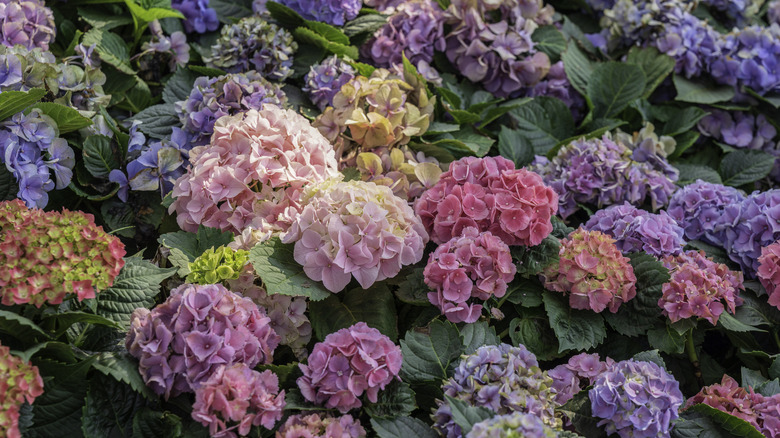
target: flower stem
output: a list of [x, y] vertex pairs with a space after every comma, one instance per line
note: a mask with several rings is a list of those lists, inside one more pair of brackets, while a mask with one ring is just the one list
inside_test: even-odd
[[686, 344], [685, 348], [688, 355], [690, 361], [694, 368], [694, 373], [700, 386], [704, 385], [699, 359], [696, 350], [693, 338], [693, 334], [694, 330], [692, 329], [687, 333], [686, 340]]
[[780, 347], [780, 338], [779, 331], [773, 331], [773, 333], [774, 339], [779, 349]]

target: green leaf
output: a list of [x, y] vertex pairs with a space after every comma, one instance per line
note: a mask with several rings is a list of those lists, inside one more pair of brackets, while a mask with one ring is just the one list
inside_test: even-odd
[[698, 78], [695, 82], [682, 76], [675, 74], [673, 78], [674, 85], [677, 92], [676, 100], [685, 102], [703, 104], [711, 104], [730, 101], [734, 97], [735, 93], [734, 87], [729, 85], [715, 85], [707, 83]]
[[97, 28], [93, 28], [83, 36], [82, 41], [85, 46], [96, 45], [95, 49], [102, 60], [107, 63], [113, 66], [122, 72], [131, 75], [136, 74], [130, 64], [130, 57], [128, 48], [122, 38], [116, 34]]
[[342, 31], [350, 38], [353, 38], [361, 34], [366, 34], [373, 35], [374, 32], [385, 25], [388, 19], [384, 16], [379, 14], [367, 14], [359, 17], [345, 24]]
[[776, 379], [780, 378], [780, 356], [779, 356], [777, 357], [776, 357], [772, 364], [769, 368], [768, 373], [769, 371], [769, 377], [772, 379]]
[[737, 150], [726, 155], [721, 162], [719, 172], [723, 180], [723, 184], [737, 187], [754, 182], [768, 176], [774, 166], [775, 161], [775, 157], [765, 152], [750, 150]]
[[12, 200], [17, 198], [17, 194], [19, 189], [17, 181], [13, 174], [9, 171], [5, 165], [0, 165], [0, 201]]
[[295, 261], [293, 254], [293, 245], [284, 245], [278, 237], [273, 237], [268, 241], [258, 244], [250, 251], [249, 260], [262, 280], [269, 295], [278, 294], [293, 296], [304, 296], [309, 298], [313, 301], [318, 301], [330, 297], [331, 293], [319, 282], [311, 280], [304, 272], [302, 266]]
[[514, 260], [517, 266], [517, 274], [526, 278], [535, 276], [541, 273], [545, 268], [558, 260], [560, 246], [560, 242], [556, 237], [549, 235], [538, 245], [531, 247], [520, 246], [512, 247], [511, 252]]
[[543, 304], [542, 295], [545, 290], [538, 278], [517, 278], [509, 284], [507, 294], [507, 300], [512, 303], [521, 305], [522, 307], [531, 308], [540, 306]]
[[192, 91], [195, 80], [199, 75], [189, 69], [182, 68], [178, 68], [176, 72], [168, 79], [163, 90], [163, 102], [170, 104], [174, 104], [177, 102], [186, 100]]
[[[643, 334], [657, 323], [662, 313], [658, 303], [662, 295], [662, 285], [670, 280], [669, 272], [660, 261], [644, 252], [637, 252], [629, 255], [631, 265], [637, 279], [636, 286], [637, 294], [635, 298], [621, 305], [617, 313], [605, 313], [605, 318], [608, 324], [618, 332], [626, 336], [637, 336]], [[660, 336], [662, 333], [654, 333]]]
[[671, 161], [679, 157], [687, 150], [695, 144], [697, 140], [701, 137], [700, 133], [694, 130], [684, 132], [675, 136], [676, 145], [674, 151], [668, 157]]
[[755, 388], [759, 385], [768, 381], [768, 379], [763, 376], [760, 371], [752, 370], [748, 368], [743, 366], [741, 369], [741, 386], [745, 388]]
[[687, 409], [704, 415], [708, 417], [714, 422], [727, 431], [738, 437], [751, 438], [763, 438], [763, 435], [749, 423], [741, 419], [728, 414], [705, 404], [696, 404]]
[[186, 68], [200, 76], [206, 76], [210, 78], [226, 75], [228, 73], [223, 70], [218, 68], [201, 66], [194, 65], [190, 65]]
[[331, 53], [341, 56], [346, 56], [356, 60], [359, 55], [357, 48], [353, 46], [332, 42], [308, 28], [298, 27], [293, 32], [296, 39], [303, 44], [312, 44]]
[[53, 119], [57, 124], [60, 135], [68, 133], [91, 125], [92, 121], [88, 118], [84, 117], [75, 109], [59, 104], [51, 102], [42, 102], [35, 105], [40, 111]]
[[740, 321], [730, 314], [726, 312], [723, 312], [718, 319], [718, 324], [725, 329], [729, 331], [738, 332], [764, 332], [765, 330], [760, 329], [751, 325], [746, 324]]
[[115, 28], [133, 23], [133, 19], [129, 16], [122, 14], [113, 13], [113, 12], [91, 7], [79, 7], [77, 10], [79, 18], [85, 21], [93, 27], [107, 31]]
[[536, 355], [539, 360], [551, 360], [560, 357], [559, 348], [559, 344], [554, 332], [549, 324], [547, 316], [543, 309], [533, 309], [523, 310], [523, 316], [510, 321], [509, 330], [509, 335], [512, 342], [515, 346], [519, 345], [523, 345], [530, 351]]
[[654, 363], [667, 370], [666, 364], [660, 354], [658, 350], [648, 350], [636, 354], [631, 358], [634, 360]]
[[108, 178], [110, 171], [119, 167], [119, 161], [116, 152], [112, 149], [111, 138], [103, 135], [90, 135], [84, 142], [82, 152], [84, 160], [84, 165], [91, 175], [97, 178]]
[[22, 111], [36, 102], [46, 95], [46, 91], [38, 88], [33, 88], [26, 92], [20, 91], [5, 91], [0, 94], [0, 122]]
[[585, 350], [598, 346], [606, 337], [606, 328], [602, 316], [591, 311], [577, 310], [571, 308], [560, 293], [545, 292], [543, 296], [544, 306], [550, 321], [550, 325], [554, 331], [559, 341], [559, 353], [568, 350]]
[[51, 336], [31, 320], [25, 317], [10, 311], [0, 309], [0, 332], [10, 335], [17, 339], [26, 343], [36, 340], [49, 340]]
[[524, 134], [517, 130], [510, 129], [502, 125], [498, 138], [498, 149], [500, 154], [504, 157], [514, 162], [516, 167], [519, 168], [529, 164], [534, 158], [534, 151], [529, 141]]
[[429, 425], [416, 418], [406, 416], [402, 416], [391, 419], [386, 419], [372, 418], [370, 421], [373, 428], [380, 438], [437, 438], [438, 436]]
[[479, 347], [487, 345], [496, 345], [500, 343], [500, 340], [496, 334], [495, 328], [488, 325], [487, 321], [478, 321], [478, 322], [467, 324], [460, 331], [460, 335], [462, 339], [463, 347], [463, 354], [473, 354]]
[[220, 0], [210, 0], [209, 7], [214, 9], [220, 22], [229, 25], [242, 18], [254, 15], [253, 14], [252, 5], [252, 1]]
[[376, 69], [376, 67], [363, 63], [350, 60], [346, 60], [357, 72], [360, 76], [370, 77]]
[[329, 334], [341, 329], [349, 327], [361, 321], [378, 330], [396, 342], [398, 337], [397, 319], [393, 295], [385, 284], [376, 284], [367, 290], [360, 288], [355, 288], [339, 294], [331, 294], [327, 299], [309, 303], [310, 317], [312, 327], [318, 339], [323, 340]]
[[758, 297], [751, 291], [743, 291], [740, 295], [744, 302], [741, 306], [737, 307], [735, 317], [739, 321], [750, 326], [774, 326], [780, 324], [780, 311], [775, 307], [768, 304], [766, 298], [762, 297]]
[[588, 391], [582, 391], [577, 394], [568, 402], [559, 409], [572, 421], [578, 433], [589, 438], [606, 438], [607, 436], [602, 427], [597, 425], [599, 419], [593, 416], [591, 409], [591, 403], [588, 395]]
[[117, 327], [115, 322], [98, 315], [76, 311], [68, 311], [63, 313], [49, 314], [42, 316], [42, 321], [45, 325], [55, 327], [53, 337], [57, 338], [66, 332], [73, 324], [80, 323], [95, 325], [100, 325], [112, 327]]
[[60, 437], [77, 438], [83, 436], [81, 425], [82, 409], [84, 405], [88, 385], [85, 376], [90, 367], [91, 359], [72, 365], [67, 365], [62, 363], [49, 361], [39, 361], [37, 364], [43, 376], [54, 376], [55, 378], [46, 383], [44, 393], [36, 399], [32, 406], [33, 418], [33, 424], [29, 427], [25, 436], [31, 438], [43, 438]]
[[161, 412], [144, 407], [137, 411], [133, 418], [132, 427], [132, 438], [178, 438], [182, 436], [182, 425], [181, 418], [176, 415], [169, 412]]
[[575, 129], [574, 122], [569, 108], [561, 101], [555, 98], [545, 97], [537, 97], [525, 104], [512, 110], [511, 113], [517, 121], [517, 131], [523, 135], [533, 150], [533, 154], [545, 154], [561, 141], [575, 135]]
[[86, 404], [83, 409], [82, 426], [85, 438], [126, 437], [130, 437], [132, 433], [132, 424], [136, 411], [144, 405], [144, 399], [125, 384], [104, 376], [97, 375], [91, 379], [86, 399]]
[[130, 10], [132, 15], [137, 19], [146, 23], [165, 18], [174, 18], [185, 19], [184, 15], [177, 10], [169, 8], [152, 7], [147, 9], [139, 5], [133, 0], [125, 0], [125, 4]]
[[709, 113], [697, 107], [690, 106], [680, 109], [675, 108], [668, 110], [669, 119], [664, 125], [661, 134], [671, 136], [676, 136], [687, 132], [696, 127], [696, 124]]
[[215, 228], [211, 228], [200, 225], [196, 234], [183, 231], [163, 234], [159, 237], [158, 242], [163, 246], [170, 249], [178, 249], [186, 256], [190, 263], [209, 249], [227, 245], [233, 241], [233, 234]]
[[97, 355], [92, 366], [104, 375], [113, 377], [113, 379], [126, 383], [136, 392], [151, 400], [157, 399], [157, 395], [146, 385], [138, 371], [138, 362], [126, 352], [104, 352]]
[[668, 325], [654, 329], [647, 332], [648, 340], [652, 347], [668, 354], [680, 354], [684, 352], [685, 348], [686, 336], [679, 333]]
[[350, 43], [349, 37], [343, 33], [340, 29], [323, 22], [311, 21], [307, 20], [306, 25], [307, 27], [331, 42], [348, 46]]
[[647, 79], [641, 68], [635, 65], [612, 62], [608, 62], [599, 65], [595, 68], [589, 82], [587, 94], [593, 103], [593, 118], [613, 118], [620, 114], [630, 103], [643, 96]]
[[407, 383], [394, 381], [379, 393], [377, 403], [369, 403], [365, 405], [365, 410], [368, 415], [373, 418], [392, 418], [401, 416], [409, 416], [417, 407], [415, 400], [415, 393]]
[[150, 106], [131, 117], [130, 121], [140, 121], [141, 123], [138, 128], [142, 132], [154, 138], [160, 139], [168, 137], [172, 132], [172, 127], [181, 125], [173, 104], [167, 103]]
[[[282, 26], [290, 30], [303, 26], [305, 21], [299, 14], [290, 8], [277, 2], [271, 1], [266, 2], [266, 8], [273, 18]], [[352, 58], [357, 60], [357, 57]]]
[[478, 423], [491, 418], [496, 415], [493, 411], [485, 407], [471, 406], [465, 402], [445, 394], [445, 398], [451, 409], [452, 420], [460, 427], [464, 436], [468, 435], [474, 425]]
[[667, 77], [674, 71], [675, 64], [675, 60], [669, 56], [661, 53], [655, 48], [651, 47], [644, 48], [634, 47], [629, 51], [626, 60], [627, 63], [636, 65], [640, 67], [645, 75], [646, 80], [643, 97], [648, 99], [653, 92], [663, 81]]
[[677, 184], [683, 186], [694, 183], [699, 179], [703, 181], [718, 184], [722, 184], [722, 180], [718, 172], [708, 166], [682, 163], [675, 163], [674, 165], [678, 170], [680, 175]]
[[448, 378], [455, 361], [461, 354], [461, 340], [457, 328], [451, 323], [436, 320], [432, 322], [424, 331], [409, 331], [400, 342], [404, 359], [401, 371], [404, 381], [412, 383], [430, 381], [436, 382]]
[[565, 73], [572, 85], [577, 91], [588, 99], [587, 94], [591, 77], [594, 71], [594, 65], [582, 51], [575, 40], [570, 40], [567, 49], [562, 55], [562, 59], [564, 63]]
[[538, 50], [547, 54], [550, 59], [551, 63], [555, 63], [559, 61], [562, 53], [567, 49], [567, 42], [565, 37], [554, 25], [548, 25], [537, 28], [532, 35], [532, 40], [536, 43], [534, 47]]

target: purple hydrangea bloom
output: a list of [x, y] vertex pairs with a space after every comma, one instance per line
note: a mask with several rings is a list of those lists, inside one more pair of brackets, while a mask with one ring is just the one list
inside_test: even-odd
[[609, 33], [610, 38], [620, 44], [626, 46], [637, 44], [646, 44], [657, 39], [659, 34], [663, 32], [665, 24], [669, 22], [673, 17], [682, 17], [684, 12], [690, 12], [697, 2], [692, 2], [676, 0], [616, 0], [610, 9], [605, 9], [601, 24]]
[[755, 115], [748, 112], [715, 110], [711, 110], [710, 114], [703, 118], [698, 124], [699, 131], [703, 134], [733, 147], [760, 150], [775, 150], [778, 146], [773, 140], [777, 134], [777, 130], [767, 119], [763, 114]]
[[524, 438], [554, 438], [558, 436], [557, 432], [549, 426], [544, 423], [538, 416], [526, 413], [515, 412], [504, 415], [498, 415], [475, 424], [472, 429], [464, 438], [507, 438], [511, 437]]
[[668, 16], [668, 21], [661, 32], [658, 38], [649, 42], [657, 47], [659, 51], [668, 55], [675, 59], [675, 72], [684, 75], [689, 78], [696, 77], [707, 71], [712, 62], [721, 56], [720, 34], [710, 25], [687, 11], [680, 9], [673, 9]]
[[290, 416], [276, 434], [276, 438], [365, 438], [366, 432], [358, 420], [349, 415], [344, 415], [337, 417], [333, 417], [317, 413], [305, 415], [301, 414]]
[[767, 11], [767, 18], [770, 24], [776, 24], [780, 25], [780, 0], [774, 0], [769, 3]]
[[735, 226], [739, 215], [739, 205], [745, 200], [745, 196], [735, 188], [698, 180], [694, 183], [686, 186], [676, 192], [671, 198], [667, 211], [670, 216], [683, 228], [685, 236], [688, 240], [699, 240], [718, 246], [725, 246], [725, 237], [724, 230]]
[[374, 8], [381, 12], [386, 13], [391, 13], [398, 6], [404, 3], [405, 0], [363, 0], [364, 6]]
[[638, 438], [668, 436], [672, 426], [671, 422], [679, 417], [678, 411], [683, 401], [683, 396], [679, 388], [679, 383], [659, 365], [649, 362], [626, 360], [617, 363], [597, 378], [589, 394], [593, 416], [600, 419], [598, 426], [605, 426], [605, 430], [608, 435], [617, 433], [622, 438]]
[[675, 220], [663, 210], [658, 215], [639, 209], [627, 203], [620, 205], [614, 205], [596, 212], [583, 227], [589, 230], [600, 231], [614, 238], [616, 246], [624, 254], [641, 251], [658, 257], [679, 254], [685, 244], [683, 229], [679, 226]]
[[718, 83], [731, 85], [740, 89], [745, 86], [750, 88], [762, 95], [777, 90], [780, 86], [780, 63], [776, 62], [780, 54], [780, 25], [774, 24], [767, 27], [753, 26], [738, 30], [721, 38], [721, 56], [713, 61], [709, 69], [712, 77]]
[[780, 189], [775, 189], [764, 192], [754, 192], [745, 199], [739, 207], [739, 214], [736, 220], [736, 225], [725, 229], [725, 247], [731, 259], [742, 267], [745, 277], [754, 278], [760, 263], [758, 259], [761, 254], [761, 249], [773, 243], [780, 238]]
[[12, 54], [0, 54], [0, 89], [12, 88], [21, 83], [23, 78], [22, 73], [22, 65], [20, 59], [16, 56]]
[[217, 30], [219, 26], [219, 22], [216, 11], [209, 7], [209, 0], [172, 0], [171, 6], [183, 14], [185, 18], [184, 25], [185, 31], [189, 33], [195, 32], [199, 33], [203, 33]]
[[559, 61], [551, 66], [548, 74], [545, 79], [541, 81], [529, 90], [528, 95], [532, 97], [541, 96], [555, 97], [564, 102], [571, 112], [575, 120], [581, 120], [585, 114], [586, 106], [585, 100], [572, 86], [566, 74], [563, 61]]
[[299, 13], [304, 19], [324, 22], [331, 25], [342, 26], [348, 21], [355, 19], [358, 15], [362, 4], [362, 0], [284, 0], [280, 2]]
[[[340, 90], [342, 86], [354, 78], [356, 73], [352, 66], [335, 55], [327, 58], [318, 64], [312, 65], [308, 74], [304, 78], [305, 84], [302, 90], [308, 94], [313, 103], [323, 110], [327, 107], [332, 105], [333, 98]], [[2, 70], [0, 70], [0, 78], [2, 78]]]
[[165, 35], [158, 20], [155, 20], [149, 24], [149, 29], [153, 36], [151, 40], [142, 44], [142, 52], [135, 56], [140, 58], [139, 62], [142, 70], [155, 70], [159, 69], [158, 64], [162, 58], [162, 62], [167, 62], [169, 71], [174, 71], [177, 66], [185, 67], [190, 57], [189, 53], [190, 47], [187, 43], [187, 39], [185, 34], [181, 32], [174, 32], [169, 36]]
[[56, 33], [54, 20], [52, 12], [41, 0], [0, 0], [0, 43], [9, 47], [22, 44], [28, 51], [36, 48], [47, 50]]
[[597, 377], [614, 365], [615, 361], [607, 357], [605, 361], [601, 361], [599, 355], [595, 353], [591, 354], [581, 353], [570, 358], [568, 362], [557, 366], [547, 373], [553, 380], [553, 388], [557, 391], [556, 402], [562, 405], [569, 401], [577, 394], [585, 388], [593, 384]]

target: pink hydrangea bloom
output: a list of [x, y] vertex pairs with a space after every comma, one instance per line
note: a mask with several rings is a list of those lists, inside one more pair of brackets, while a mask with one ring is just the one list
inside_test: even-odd
[[344, 415], [337, 417], [333, 417], [316, 413], [308, 415], [294, 415], [288, 418], [284, 424], [276, 433], [276, 438], [365, 438], [366, 432], [358, 420], [349, 415]]
[[581, 353], [570, 358], [568, 363], [559, 365], [548, 372], [548, 374], [553, 380], [553, 388], [557, 391], [556, 400], [558, 404], [563, 405], [574, 397], [578, 393], [595, 382], [596, 378], [610, 367], [614, 365], [615, 361], [607, 357], [605, 361], [601, 361], [599, 355], [596, 353], [591, 354]]
[[36, 366], [24, 361], [20, 358], [11, 354], [9, 347], [0, 344], [0, 436], [8, 438], [22, 438], [18, 425], [20, 414], [19, 410], [25, 402], [31, 403], [43, 393], [43, 381]]
[[558, 196], [551, 188], [545, 185], [539, 175], [524, 169], [515, 169], [512, 162], [502, 157], [466, 157], [451, 163], [448, 171], [442, 174], [438, 183], [422, 195], [415, 204], [415, 211], [420, 217], [431, 235], [431, 240], [441, 245], [456, 236], [460, 236], [466, 227], [477, 227], [481, 232], [489, 231], [509, 245], [536, 246], [552, 232], [551, 217], [558, 209]]
[[177, 220], [183, 230], [195, 232], [199, 224], [240, 234], [245, 228], [285, 232], [302, 208], [300, 197], [305, 186], [338, 175], [333, 147], [304, 117], [291, 110], [285, 110], [267, 103], [262, 110], [252, 110], [233, 116], [222, 117], [216, 122], [210, 144], [193, 148], [190, 154], [191, 169], [176, 181], [172, 194], [175, 200], [168, 211], [177, 213]]
[[469, 304], [470, 299], [487, 300], [492, 296], [499, 298], [505, 295], [508, 283], [512, 281], [516, 272], [509, 248], [501, 239], [488, 232], [480, 233], [474, 226], [464, 229], [462, 237], [454, 237], [446, 243], [438, 247], [430, 256], [424, 271], [425, 283], [436, 291], [427, 293], [429, 301], [439, 308], [449, 321], [472, 323], [478, 319], [483, 308], [481, 304]]
[[230, 291], [221, 285], [199, 285], [185, 284], [171, 291], [166, 301], [151, 311], [143, 308], [138, 309], [131, 315], [131, 327], [125, 342], [129, 353], [139, 359], [139, 370], [146, 384], [159, 394], [167, 398], [186, 392], [191, 392], [201, 383], [209, 379], [220, 365], [229, 366], [236, 363], [244, 363], [250, 367], [272, 361], [273, 350], [279, 345], [279, 337], [270, 326], [270, 318], [264, 315], [252, 301]]
[[295, 260], [302, 265], [308, 277], [317, 281], [322, 281], [327, 289], [337, 293], [344, 289], [353, 276], [365, 290], [375, 282], [397, 275], [402, 266], [417, 263], [422, 259], [424, 247], [428, 240], [428, 236], [421, 222], [404, 200], [394, 195], [389, 187], [377, 185], [371, 182], [355, 181], [344, 182], [334, 179], [311, 188], [303, 199], [306, 205], [283, 239], [285, 243], [295, 242], [294, 253]]
[[284, 391], [279, 391], [278, 377], [269, 370], [262, 372], [255, 371], [244, 363], [229, 366], [221, 365], [217, 367], [208, 379], [195, 389], [195, 401], [191, 415], [193, 419], [208, 427], [212, 438], [235, 438], [248, 435], [252, 426], [262, 426], [267, 429], [273, 428], [274, 424], [282, 418], [282, 411], [285, 405]]
[[719, 317], [726, 307], [733, 315], [736, 306], [741, 305], [743, 301], [739, 296], [739, 289], [743, 289], [743, 273], [738, 271], [731, 271], [726, 265], [717, 263], [707, 258], [703, 251], [688, 251], [676, 256], [668, 256], [663, 259], [664, 266], [671, 271], [670, 281], [664, 284], [662, 289], [663, 294], [657, 305], [663, 308], [663, 312], [673, 322], [683, 319], [694, 317], [704, 318], [716, 326]]
[[362, 403], [359, 398], [365, 393], [368, 400], [375, 403], [380, 389], [384, 389], [400, 372], [402, 361], [401, 349], [386, 336], [363, 322], [359, 322], [354, 325], [328, 335], [323, 342], [317, 343], [309, 356], [307, 365], [299, 365], [304, 375], [296, 380], [303, 395], [307, 400], [330, 409], [338, 409], [342, 414], [352, 409], [361, 407]]
[[760, 264], [757, 272], [757, 276], [769, 295], [768, 301], [770, 305], [780, 308], [780, 241], [778, 241], [761, 249], [761, 255], [758, 259]]
[[562, 240], [559, 255], [559, 262], [546, 267], [542, 274], [546, 289], [569, 294], [570, 306], [575, 309], [590, 309], [596, 312], [601, 312], [607, 308], [614, 314], [622, 304], [636, 296], [636, 277], [627, 257], [623, 256], [612, 238], [598, 231], [589, 231], [579, 228]]

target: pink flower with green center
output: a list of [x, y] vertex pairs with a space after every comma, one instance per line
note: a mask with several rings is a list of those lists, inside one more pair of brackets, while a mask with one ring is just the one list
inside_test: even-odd
[[0, 345], [0, 435], [7, 438], [22, 438], [18, 425], [20, 414], [19, 410], [24, 403], [31, 403], [43, 393], [43, 381], [36, 367], [11, 354], [9, 347]]

